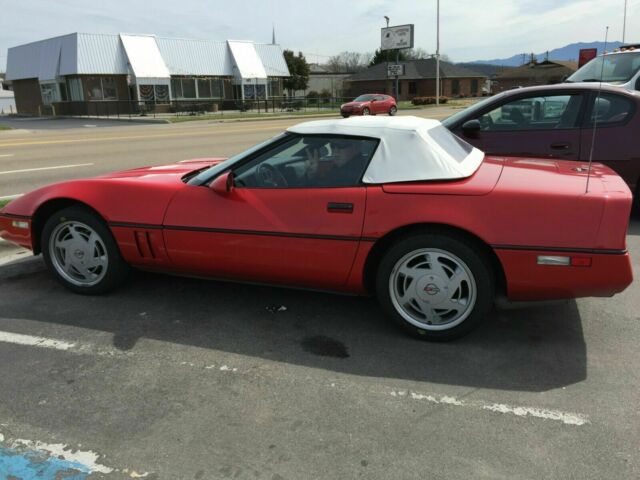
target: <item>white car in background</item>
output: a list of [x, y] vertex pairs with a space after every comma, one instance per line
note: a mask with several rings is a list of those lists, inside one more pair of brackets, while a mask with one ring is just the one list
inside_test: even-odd
[[628, 90], [640, 90], [640, 44], [623, 46], [610, 52], [602, 54], [584, 65], [568, 78], [566, 82], [572, 83], [583, 82], [598, 82], [601, 80], [606, 83], [624, 88]]

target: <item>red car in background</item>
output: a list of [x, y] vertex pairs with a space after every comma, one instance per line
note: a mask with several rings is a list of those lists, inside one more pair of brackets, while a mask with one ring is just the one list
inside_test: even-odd
[[359, 96], [351, 102], [346, 103], [341, 105], [341, 115], [346, 118], [352, 115], [366, 115], [387, 114], [391, 116], [395, 115], [397, 112], [397, 107], [396, 100], [391, 96], [383, 94], [365, 94]]

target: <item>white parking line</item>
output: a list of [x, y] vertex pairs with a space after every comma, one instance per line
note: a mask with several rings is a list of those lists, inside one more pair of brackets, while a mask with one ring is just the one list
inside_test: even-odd
[[59, 166], [45, 167], [29, 169], [25, 169], [8, 171], [0, 172], [0, 175], [5, 175], [9, 174], [22, 173], [38, 171], [58, 169], [91, 166], [95, 164], [91, 163], [87, 163], [85, 164], [63, 165]]
[[462, 400], [451, 396], [427, 394], [423, 394], [405, 390], [396, 391], [392, 390], [389, 395], [396, 397], [404, 397], [436, 404], [471, 408], [477, 410], [491, 411], [491, 412], [514, 415], [520, 417], [530, 417], [548, 420], [560, 421], [565, 424], [570, 425], [581, 426], [590, 422], [587, 415], [582, 414], [534, 407], [512, 406], [504, 404]]
[[15, 156], [13, 155], [15, 154], [0, 154], [0, 158], [11, 157]]
[[29, 346], [33, 346], [53, 349], [65, 351], [73, 348], [76, 344], [63, 341], [28, 335], [19, 334], [8, 332], [0, 331], [0, 342], [10, 343]]
[[[590, 423], [589, 417], [585, 414], [528, 406], [515, 406], [489, 401], [461, 399], [449, 395], [421, 393], [410, 390], [388, 390], [383, 390], [384, 394], [389, 395], [399, 400], [421, 401], [448, 407], [466, 408], [472, 410], [511, 415], [518, 417], [560, 422], [566, 425], [575, 426], [582, 426]], [[137, 356], [135, 352], [124, 352], [108, 348], [102, 348], [95, 345], [73, 343], [66, 341], [22, 334], [0, 331], [0, 342], [64, 351], [75, 354], [91, 354], [125, 359]], [[245, 375], [249, 372], [243, 372], [226, 364], [197, 365], [193, 362], [183, 361], [179, 365], [202, 368], [209, 371], [217, 371], [232, 374]], [[331, 383], [331, 388], [335, 388], [337, 384]], [[378, 394], [383, 393], [378, 390]]]

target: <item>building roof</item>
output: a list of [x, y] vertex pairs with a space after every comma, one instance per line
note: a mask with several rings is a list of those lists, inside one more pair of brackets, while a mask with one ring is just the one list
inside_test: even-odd
[[469, 177], [478, 169], [484, 157], [484, 153], [455, 136], [438, 121], [412, 116], [391, 117], [366, 116], [337, 119], [306, 122], [291, 127], [287, 130], [294, 133], [307, 134], [352, 135], [379, 139], [379, 144], [362, 179], [365, 183], [376, 184], [413, 181], [457, 179]]
[[[171, 38], [148, 35], [74, 33], [9, 48], [7, 62], [7, 81], [34, 78], [41, 80], [53, 80], [59, 76], [77, 74], [109, 74], [114, 75], [131, 74], [149, 78], [165, 78], [167, 74], [172, 75], [217, 76], [231, 76], [251, 72], [266, 76], [290, 76], [280, 45], [273, 44], [258, 44], [250, 41], [232, 42]], [[235, 54], [232, 45], [242, 45]], [[252, 66], [248, 69], [246, 64], [249, 57]], [[243, 64], [243, 68], [238, 68], [238, 63]]]
[[560, 77], [571, 74], [576, 71], [578, 67], [576, 62], [566, 61], [548, 60], [540, 63], [528, 64], [509, 70], [507, 70], [498, 75], [497, 80], [508, 79], [541, 79], [553, 77]]
[[[436, 79], [436, 58], [425, 59], [398, 62], [405, 65], [405, 74], [399, 77], [401, 79]], [[448, 62], [440, 61], [440, 78], [486, 78], [486, 75]], [[384, 80], [388, 79], [387, 72], [387, 62], [383, 62], [368, 68], [351, 76], [348, 81], [361, 81]]]

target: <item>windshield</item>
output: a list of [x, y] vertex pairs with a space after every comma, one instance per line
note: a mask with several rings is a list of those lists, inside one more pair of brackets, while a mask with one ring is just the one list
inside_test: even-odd
[[441, 122], [446, 128], [451, 128], [454, 126], [460, 121], [466, 120], [474, 117], [475, 112], [477, 112], [484, 108], [487, 104], [491, 103], [505, 95], [506, 94], [502, 93], [491, 97], [489, 97], [471, 106], [456, 113]]
[[246, 150], [226, 160], [203, 171], [188, 181], [188, 185], [202, 185], [206, 183], [216, 176], [219, 173], [227, 169], [237, 162], [270, 144], [278, 141], [288, 134], [285, 132], [269, 139]]
[[370, 101], [375, 98], [375, 95], [367, 94], [366, 95], [362, 95], [357, 97], [354, 101], [357, 102], [363, 102]]
[[567, 82], [579, 82], [600, 81], [602, 76], [602, 81], [609, 83], [627, 83], [637, 73], [640, 68], [640, 52], [628, 53], [613, 54], [601, 56], [594, 59], [582, 67], [568, 78]]

